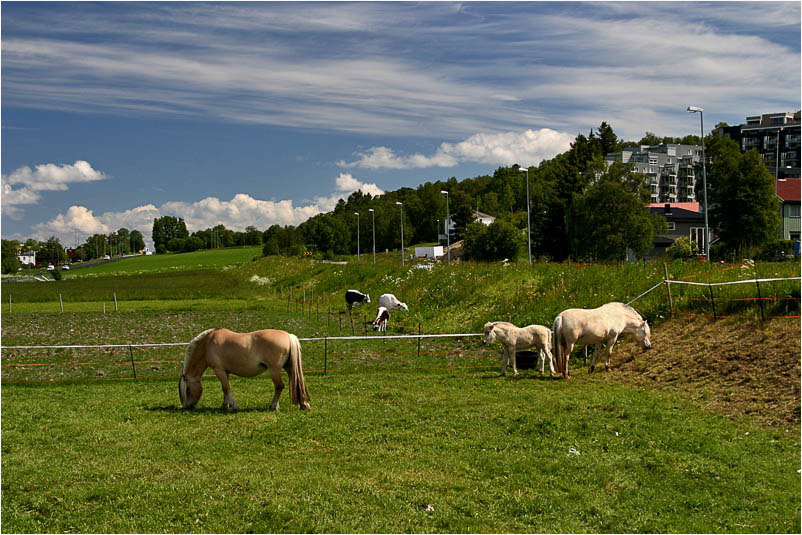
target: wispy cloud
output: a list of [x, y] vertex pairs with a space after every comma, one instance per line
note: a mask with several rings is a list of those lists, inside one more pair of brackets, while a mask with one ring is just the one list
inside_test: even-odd
[[665, 121], [688, 101], [702, 102], [720, 114], [761, 112], [768, 94], [776, 102], [798, 103], [799, 65], [799, 39], [779, 40], [776, 29], [799, 28], [799, 4], [790, 2], [695, 4], [625, 2], [573, 4], [522, 3], [514, 9], [509, 4], [408, 3], [304, 4], [303, 10], [292, 4], [173, 4], [82, 6], [57, 24], [44, 12], [16, 28], [16, 17], [4, 11], [3, 76], [4, 101], [18, 105], [77, 111], [197, 115], [232, 121], [353, 132], [451, 138], [482, 132], [501, 132], [546, 127], [562, 131], [587, 131], [589, 113], [615, 124], [628, 122], [633, 104], [648, 102], [658, 122]]

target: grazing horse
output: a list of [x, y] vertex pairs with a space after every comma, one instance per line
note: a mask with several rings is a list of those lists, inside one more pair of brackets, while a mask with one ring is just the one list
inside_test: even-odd
[[617, 302], [612, 302], [593, 309], [568, 309], [562, 312], [555, 318], [553, 330], [557, 367], [565, 379], [568, 375], [568, 360], [575, 344], [596, 344], [589, 371], [594, 372], [596, 355], [601, 344], [606, 344], [606, 354], [605, 369], [609, 371], [609, 364], [613, 346], [621, 334], [632, 334], [645, 351], [651, 348], [650, 329], [648, 324], [635, 309], [628, 305]]
[[390, 312], [397, 310], [403, 310], [407, 311], [409, 310], [407, 305], [399, 300], [394, 294], [388, 294], [380, 295], [379, 302], [379, 306], [386, 308]]
[[539, 354], [542, 374], [544, 373], [545, 363], [545, 357], [548, 356], [552, 376], [555, 372], [551, 350], [552, 333], [546, 326], [534, 325], [520, 328], [508, 322], [498, 321], [485, 323], [484, 329], [483, 344], [487, 344], [497, 340], [502, 344], [504, 348], [501, 375], [505, 376], [508, 363], [511, 359], [514, 375], [518, 375], [516, 359], [516, 350], [534, 347], [539, 350]]
[[384, 307], [379, 306], [376, 318], [372, 323], [372, 327], [374, 331], [381, 331], [386, 332], [387, 324], [389, 317], [389, 311]]
[[269, 369], [274, 385], [274, 396], [269, 406], [269, 410], [277, 410], [279, 398], [284, 387], [281, 375], [282, 367], [288, 372], [291, 399], [291, 403], [300, 405], [301, 410], [310, 408], [302, 365], [301, 347], [297, 336], [281, 330], [266, 329], [248, 333], [238, 333], [225, 329], [209, 329], [194, 337], [187, 349], [179, 382], [179, 397], [184, 408], [192, 409], [197, 405], [202, 393], [201, 376], [208, 367], [212, 368], [221, 383], [224, 397], [222, 407], [230, 411], [238, 410], [238, 406], [232, 395], [229, 383], [229, 373], [244, 377], [254, 377]]

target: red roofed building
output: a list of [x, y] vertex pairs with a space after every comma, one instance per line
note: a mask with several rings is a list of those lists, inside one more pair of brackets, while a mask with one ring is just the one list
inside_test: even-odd
[[802, 196], [802, 181], [798, 178], [790, 178], [777, 181], [777, 194], [781, 201], [780, 216], [781, 214], [781, 239], [788, 240], [800, 240], [800, 200]]

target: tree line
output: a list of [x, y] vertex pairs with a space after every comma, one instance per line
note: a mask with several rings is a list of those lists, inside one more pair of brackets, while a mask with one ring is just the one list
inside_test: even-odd
[[[599, 127], [576, 137], [567, 151], [526, 170], [517, 165], [497, 168], [493, 174], [459, 180], [455, 177], [422, 184], [415, 189], [406, 187], [375, 197], [358, 191], [339, 201], [332, 211], [316, 215], [297, 226], [273, 225], [262, 232], [251, 225], [241, 232], [217, 226], [189, 233], [182, 218], [167, 216], [154, 219], [152, 236], [156, 254], [185, 252], [208, 248], [262, 245], [264, 255], [297, 256], [309, 251], [326, 258], [356, 253], [358, 234], [362, 253], [371, 252], [374, 237], [377, 251], [400, 249], [402, 224], [405, 244], [436, 242], [446, 232], [447, 202], [453, 227], [450, 241], [464, 240], [464, 258], [479, 260], [515, 259], [527, 253], [527, 176], [528, 180], [532, 256], [542, 260], [622, 261], [630, 254], [640, 258], [650, 251], [655, 234], [665, 230], [665, 219], [645, 207], [651, 197], [646, 176], [635, 172], [633, 163], [605, 163], [605, 155], [632, 146], [666, 143], [701, 144], [699, 136], [661, 137], [649, 132], [638, 142], [620, 140], [610, 125], [603, 121]], [[755, 256], [777, 244], [779, 224], [779, 201], [774, 193], [774, 179], [755, 150], [742, 153], [736, 143], [714, 131], [705, 138], [710, 227], [719, 239], [711, 248], [712, 257]], [[145, 247], [140, 232], [121, 229], [109, 235], [96, 234], [79, 247], [79, 259], [96, 258], [113, 250], [123, 254]], [[490, 227], [474, 221], [475, 210], [496, 217]], [[702, 180], [696, 179], [696, 199], [703, 199]], [[5, 272], [6, 243], [4, 239], [3, 259]]]

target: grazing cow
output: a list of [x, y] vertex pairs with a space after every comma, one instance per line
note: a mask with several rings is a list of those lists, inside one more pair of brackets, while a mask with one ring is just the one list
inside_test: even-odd
[[389, 311], [393, 311], [402, 309], [408, 311], [407, 305], [399, 300], [394, 294], [388, 294], [380, 295], [379, 306], [385, 308]]
[[374, 331], [381, 331], [386, 332], [387, 324], [390, 315], [388, 309], [382, 306], [381, 305], [378, 309], [377, 315], [375, 319], [372, 323], [372, 327]]
[[369, 294], [364, 294], [356, 290], [350, 289], [345, 293], [345, 298], [347, 306], [349, 312], [354, 308], [364, 303], [369, 303], [371, 302]]

